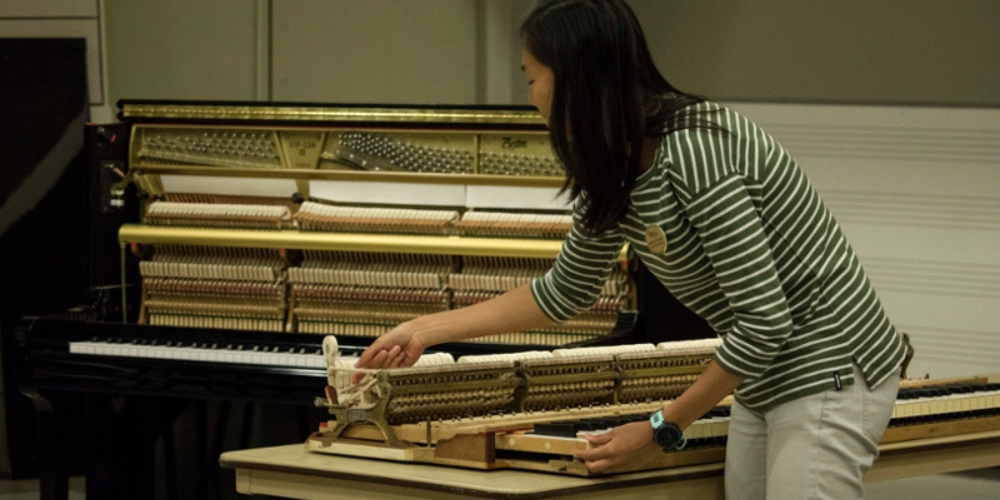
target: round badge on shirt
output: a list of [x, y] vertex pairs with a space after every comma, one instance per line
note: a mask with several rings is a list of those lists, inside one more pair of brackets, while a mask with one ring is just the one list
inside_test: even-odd
[[657, 225], [647, 226], [645, 233], [645, 238], [649, 251], [654, 254], [661, 255], [665, 255], [667, 248], [667, 240], [664, 231]]

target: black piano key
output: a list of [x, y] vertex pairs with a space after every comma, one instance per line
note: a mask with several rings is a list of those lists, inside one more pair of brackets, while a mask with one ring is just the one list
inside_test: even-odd
[[648, 415], [624, 415], [616, 417], [616, 426], [624, 425], [629, 423], [641, 421], [648, 421], [649, 419]]
[[625, 424], [630, 423], [630, 420], [617, 417], [610, 417], [603, 419], [595, 419], [595, 424], [598, 426], [597, 429], [609, 429], [617, 427]]
[[608, 427], [605, 423], [592, 421], [579, 420], [581, 421], [576, 421], [568, 422], [567, 425], [572, 425], [576, 432], [582, 432], [589, 431], [600, 430], [604, 429]]
[[724, 418], [729, 416], [729, 409], [727, 408], [717, 407], [710, 410], [703, 415], [700, 419], [719, 418]]
[[535, 434], [558, 437], [576, 437], [576, 431], [574, 426], [560, 422], [554, 422], [550, 423], [543, 423], [535, 424], [533, 433]]

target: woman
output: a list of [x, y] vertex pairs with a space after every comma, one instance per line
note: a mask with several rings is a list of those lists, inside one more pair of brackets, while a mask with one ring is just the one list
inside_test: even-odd
[[593, 472], [611, 471], [640, 464], [683, 441], [668, 431], [685, 428], [735, 390], [728, 441], [725, 479], [727, 499], [863, 499], [862, 476], [877, 456], [877, 445], [892, 413], [904, 348], [845, 237], [793, 159], [773, 139], [741, 115], [672, 87], [655, 67], [632, 9], [619, 0], [550, 0], [539, 4], [520, 28], [525, 49], [521, 65], [528, 82], [530, 101], [546, 120], [556, 152], [568, 174], [566, 188], [574, 201], [574, 225], [553, 267], [544, 277], [483, 304], [422, 317], [400, 325], [375, 341], [358, 362], [359, 368], [409, 366], [431, 345], [504, 332], [525, 330], [564, 320], [586, 309], [596, 298], [626, 240], [651, 271], [681, 302], [706, 319], [724, 340], [714, 360], [688, 390], [646, 422], [631, 423], [590, 439], [592, 447], [578, 455]]

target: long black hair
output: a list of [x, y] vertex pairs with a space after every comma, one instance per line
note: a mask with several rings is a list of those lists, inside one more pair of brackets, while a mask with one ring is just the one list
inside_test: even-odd
[[548, 0], [540, 2], [523, 23], [519, 31], [525, 49], [538, 61], [552, 70], [554, 79], [549, 125], [554, 151], [568, 174], [563, 190], [582, 208], [582, 222], [587, 231], [596, 234], [612, 228], [624, 218], [629, 204], [629, 196], [639, 172], [639, 163], [645, 139], [659, 137], [682, 128], [720, 128], [686, 107], [704, 101], [701, 97], [681, 92], [666, 80], [652, 61], [643, 32], [631, 8], [621, 0]]

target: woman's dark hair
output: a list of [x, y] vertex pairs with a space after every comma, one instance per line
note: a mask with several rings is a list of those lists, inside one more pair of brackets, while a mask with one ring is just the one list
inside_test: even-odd
[[704, 101], [700, 97], [680, 92], [665, 79], [652, 61], [642, 30], [631, 8], [621, 0], [549, 0], [540, 2], [523, 23], [519, 31], [525, 49], [538, 61], [551, 69], [554, 79], [549, 125], [554, 151], [568, 173], [563, 192], [569, 191], [572, 200], [581, 204], [583, 225], [590, 232], [596, 234], [612, 228], [624, 218], [630, 201], [629, 196], [638, 175], [640, 158], [645, 138], [661, 136], [682, 128], [700, 127], [720, 129], [686, 107]]

